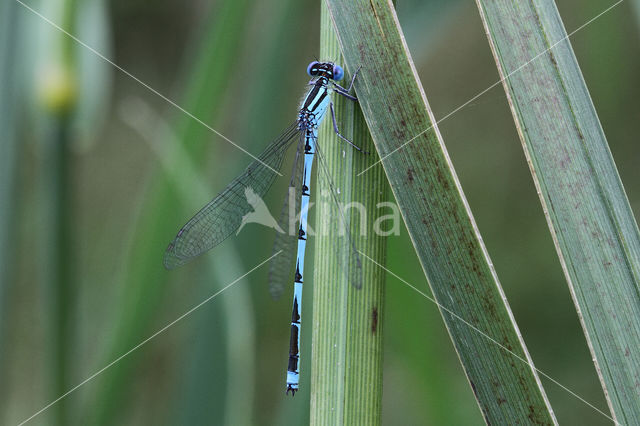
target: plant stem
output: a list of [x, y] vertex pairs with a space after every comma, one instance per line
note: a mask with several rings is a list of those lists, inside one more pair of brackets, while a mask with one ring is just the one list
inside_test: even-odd
[[[356, 144], [371, 153], [367, 155], [357, 151], [336, 136], [332, 128], [331, 117], [327, 117], [320, 132], [319, 144], [322, 158], [318, 158], [317, 182], [316, 250], [314, 275], [311, 398], [311, 425], [338, 424], [380, 424], [382, 391], [382, 330], [385, 275], [374, 263], [362, 258], [363, 285], [361, 289], [354, 288], [346, 278], [348, 274], [344, 270], [348, 263], [349, 250], [336, 250], [336, 241], [345, 239], [341, 214], [328, 192], [330, 178], [335, 189], [339, 189], [338, 201], [364, 205], [364, 210], [353, 209], [345, 211], [345, 217], [349, 217], [348, 211], [359, 211], [366, 214], [361, 216], [359, 221], [351, 220], [349, 229], [357, 249], [377, 262], [384, 265], [386, 254], [386, 238], [373, 232], [372, 218], [378, 211], [378, 204], [387, 201], [388, 187], [381, 167], [364, 177], [356, 177], [357, 173], [378, 159], [359, 105], [334, 93], [336, 117], [341, 133]], [[321, 60], [331, 60], [344, 66], [335, 34], [324, 2], [321, 14]], [[345, 82], [349, 83], [350, 75], [345, 68]], [[323, 158], [325, 162], [329, 177], [320, 163]]]
[[[43, 223], [49, 230], [42, 234], [49, 236], [43, 240], [44, 244], [43, 274], [42, 278], [45, 289], [46, 298], [49, 302], [49, 309], [51, 332], [49, 343], [51, 347], [53, 387], [52, 396], [62, 395], [69, 387], [70, 369], [69, 349], [73, 347], [74, 337], [76, 328], [74, 318], [76, 296], [74, 276], [71, 265], [72, 241], [70, 218], [72, 211], [70, 204], [71, 198], [71, 179], [68, 147], [70, 142], [68, 119], [56, 117], [47, 119], [47, 134], [42, 142], [47, 146], [42, 146], [41, 188], [43, 212], [44, 219]], [[67, 425], [68, 401], [62, 401], [54, 407], [57, 425]]]
[[[71, 38], [57, 31], [52, 39], [45, 70], [41, 76], [38, 105], [42, 121], [40, 147], [39, 181], [41, 216], [40, 229], [41, 241], [40, 278], [47, 303], [47, 311], [49, 318], [49, 337], [52, 395], [56, 397], [63, 394], [71, 387], [70, 381], [72, 365], [70, 357], [71, 350], [74, 346], [76, 330], [76, 278], [73, 267], [74, 252], [73, 245], [73, 180], [71, 145], [74, 137], [71, 124], [74, 111], [77, 104], [77, 92], [75, 43]], [[55, 11], [61, 16], [61, 26], [72, 33], [74, 32], [77, 0], [63, 0], [57, 3]], [[70, 401], [62, 401], [53, 407], [55, 424], [62, 425], [69, 424]]]
[[[16, 238], [16, 228], [15, 221], [18, 208], [17, 190], [19, 155], [22, 146], [19, 142], [17, 112], [21, 110], [23, 96], [22, 89], [22, 77], [19, 73], [22, 67], [22, 58], [20, 54], [17, 41], [21, 33], [17, 17], [19, 4], [15, 2], [3, 2], [0, 6], [0, 61], [3, 65], [0, 69], [0, 132], [3, 136], [3, 140], [0, 146], [0, 318], [8, 318], [5, 296], [13, 286]], [[0, 328], [0, 383], [5, 383], [5, 378], [7, 363], [3, 362], [7, 353], [7, 346], [4, 341], [6, 337], [8, 320]], [[0, 403], [0, 410], [5, 406]]]

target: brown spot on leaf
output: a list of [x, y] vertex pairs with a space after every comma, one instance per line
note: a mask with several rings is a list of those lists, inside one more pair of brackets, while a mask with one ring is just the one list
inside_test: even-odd
[[443, 189], [448, 190], [449, 188], [449, 182], [447, 178], [445, 176], [440, 168], [436, 168], [436, 171], [437, 179]]
[[469, 380], [470, 384], [472, 388], [472, 390], [477, 400], [478, 395], [477, 393], [477, 389], [473, 381], [471, 380]]
[[413, 170], [411, 167], [407, 169], [407, 178], [410, 183], [412, 183], [414, 180], [413, 174]]
[[372, 334], [375, 334], [377, 330], [378, 322], [378, 314], [377, 307], [374, 306], [372, 309], [371, 320], [371, 330]]

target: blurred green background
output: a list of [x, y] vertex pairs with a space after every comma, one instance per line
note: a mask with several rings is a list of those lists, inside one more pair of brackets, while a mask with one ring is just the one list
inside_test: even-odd
[[[0, 319], [0, 424], [18, 424], [91, 376], [110, 366], [28, 423], [36, 425], [75, 424], [303, 424], [308, 421], [310, 322], [304, 324], [302, 392], [292, 400], [284, 394], [291, 294], [273, 302], [267, 290], [267, 266], [259, 269], [120, 360], [130, 350], [271, 255], [272, 232], [254, 224], [196, 262], [170, 273], [161, 266], [162, 252], [179, 227], [249, 163], [250, 158], [168, 102], [168, 98], [255, 155], [292, 120], [308, 77], [304, 71], [318, 51], [320, 2], [285, 0], [154, 1], [52, 0], [24, 3], [90, 46], [78, 44], [18, 2], [7, 0], [0, 7]], [[536, 367], [599, 409], [607, 409], [501, 86], [496, 87], [440, 124], [440, 130]], [[383, 418], [385, 424], [483, 425], [483, 421], [435, 305], [390, 276], [386, 293]], [[602, 123], [633, 209], [640, 212], [640, 101], [639, 4], [628, 1], [621, 4], [570, 38]], [[398, 17], [435, 116], [441, 118], [499, 79], [474, 1], [398, 0]], [[560, 423], [602, 425], [611, 421], [559, 386], [541, 378]], [[429, 288], [404, 229], [401, 236], [389, 238], [388, 267], [421, 290]], [[569, 33], [614, 3], [600, 0], [566, 0], [557, 4]], [[277, 213], [287, 181], [282, 178], [266, 200]], [[311, 290], [303, 303], [306, 318], [311, 318]], [[117, 67], [98, 57], [95, 51], [114, 62]]]

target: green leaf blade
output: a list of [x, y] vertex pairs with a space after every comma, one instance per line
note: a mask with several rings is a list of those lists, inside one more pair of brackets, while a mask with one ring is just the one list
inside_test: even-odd
[[[637, 385], [640, 374], [640, 355], [637, 350], [640, 346], [640, 239], [637, 225], [631, 210], [603, 131], [554, 1], [533, 1], [519, 2], [517, 7], [502, 2], [479, 0], [478, 5], [514, 117], [569, 287], [581, 321], [614, 419], [625, 424], [637, 424], [640, 420], [640, 390]], [[590, 23], [618, 4], [614, 2]]]
[[511, 424], [524, 421], [536, 424], [555, 424], [555, 419], [509, 308], [446, 151], [411, 61], [394, 13], [389, 3], [380, 1], [361, 1], [349, 2], [327, 1], [348, 69], [352, 70], [362, 65], [361, 74], [356, 82], [356, 91], [375, 144], [415, 248], [486, 422], [494, 424]]
[[[367, 155], [355, 150], [335, 134], [330, 117], [326, 117], [319, 134], [320, 158], [316, 159], [317, 179], [316, 202], [317, 206], [313, 296], [312, 383], [310, 420], [311, 425], [357, 424], [380, 425], [382, 416], [383, 333], [385, 274], [375, 263], [385, 264], [387, 242], [386, 237], [375, 232], [372, 219], [379, 213], [378, 206], [388, 200], [388, 190], [383, 171], [379, 168], [363, 178], [357, 177], [359, 170], [379, 160], [375, 152]], [[332, 100], [335, 106], [336, 120], [341, 133], [365, 151], [374, 151], [366, 123], [356, 102], [334, 93]], [[351, 285], [344, 270], [350, 263], [344, 259], [352, 254], [346, 244], [340, 212], [329, 195], [330, 185], [339, 190], [336, 196], [339, 203], [355, 205], [360, 217], [344, 207], [354, 245], [359, 252], [362, 270], [362, 288], [358, 289]], [[324, 4], [321, 13], [321, 38], [320, 57], [343, 65], [335, 33]], [[352, 74], [346, 73], [344, 81], [348, 84]]]

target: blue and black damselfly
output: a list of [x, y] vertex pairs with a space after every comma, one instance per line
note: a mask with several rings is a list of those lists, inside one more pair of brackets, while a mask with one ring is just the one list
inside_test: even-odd
[[[293, 141], [298, 141], [290, 185], [295, 190], [293, 197], [287, 197], [279, 221], [288, 230], [290, 204], [295, 203], [294, 211], [299, 213], [298, 233], [277, 233], [273, 251], [282, 253], [271, 263], [269, 281], [272, 296], [277, 297], [282, 291], [294, 264], [294, 288], [289, 358], [287, 372], [287, 394], [290, 390], [294, 396], [299, 387], [300, 339], [302, 290], [304, 278], [304, 260], [307, 237], [307, 221], [314, 154], [318, 153], [318, 161], [323, 172], [327, 173], [317, 138], [318, 128], [329, 108], [331, 112], [334, 130], [339, 137], [359, 151], [358, 147], [339, 133], [330, 94], [336, 93], [354, 101], [358, 100], [350, 94], [357, 71], [347, 89], [336, 83], [344, 77], [344, 70], [334, 63], [313, 61], [306, 70], [312, 78], [309, 84], [311, 88], [303, 99], [296, 121], [274, 140], [256, 160], [248, 166], [244, 173], [236, 178], [219, 194], [182, 227], [165, 252], [164, 265], [169, 270], [186, 263], [206, 251], [218, 245], [241, 226], [243, 217], [252, 211], [247, 192], [262, 198], [273, 183], [283, 162], [284, 155]], [[347, 228], [343, 246], [347, 251], [348, 265], [342, 265], [352, 285], [360, 288], [362, 279], [360, 260]], [[339, 206], [341, 223], [348, 228], [344, 213]], [[332, 186], [329, 191], [337, 204], [336, 192]], [[297, 244], [297, 252], [293, 263], [293, 249]]]

